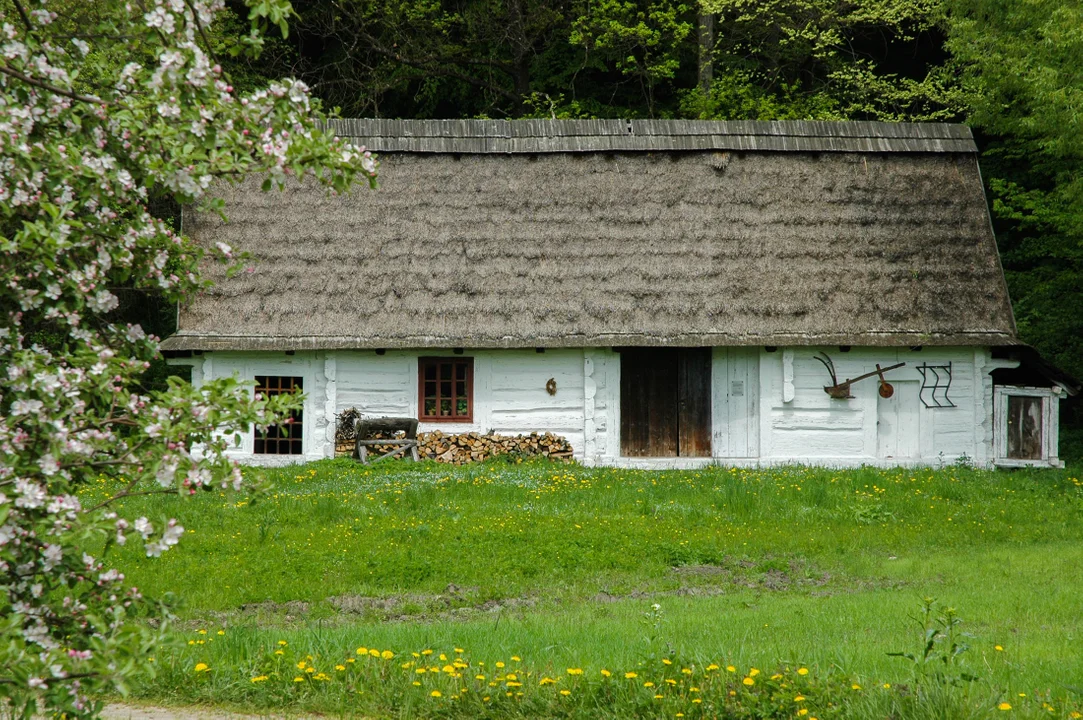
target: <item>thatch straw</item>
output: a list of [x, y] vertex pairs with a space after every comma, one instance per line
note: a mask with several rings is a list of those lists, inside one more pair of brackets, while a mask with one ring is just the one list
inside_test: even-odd
[[212, 215], [185, 215], [185, 229], [202, 243], [226, 242], [257, 257], [255, 272], [228, 279], [211, 267], [217, 286], [181, 311], [179, 333], [165, 343], [168, 350], [676, 345], [995, 345], [1015, 343], [1015, 328], [974, 153], [845, 153], [696, 151], [516, 154], [384, 154], [380, 189], [332, 198], [313, 183], [293, 183], [283, 192], [261, 193], [257, 177], [224, 189], [228, 225]]

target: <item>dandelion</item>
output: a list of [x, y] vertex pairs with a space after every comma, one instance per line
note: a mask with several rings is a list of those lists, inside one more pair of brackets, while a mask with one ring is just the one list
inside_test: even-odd
[[805, 700], [806, 698], [802, 695], [798, 695], [794, 697], [794, 702], [801, 702]]
[[606, 669], [605, 670], [604, 668], [600, 671], [602, 676], [607, 678], [611, 677], [612, 673]]
[[434, 698], [438, 698], [442, 697], [442, 693], [438, 690], [433, 690], [430, 694], [430, 696]]
[[304, 677], [302, 676], [296, 676], [292, 681], [296, 683], [300, 682], [304, 682]]
[[734, 673], [736, 673], [736, 670], [735, 666], [730, 665], [726, 667], [727, 672]]
[[751, 668], [750, 672], [749, 673], [749, 677], [754, 677], [761, 673], [760, 672], [759, 670], [755, 668]]
[[460, 648], [454, 648], [454, 652], [458, 654], [462, 654], [464, 653], [464, 649]]
[[421, 682], [417, 681], [415, 681], [411, 684], [416, 687], [420, 687], [421, 686]]
[[[513, 656], [512, 655], [511, 660], [517, 662], [521, 662], [521, 658], [518, 656]], [[460, 652], [462, 651], [457, 651]]]
[[277, 644], [282, 647], [284, 647], [288, 645], [287, 641], [283, 640], [279, 640]]
[[700, 698], [696, 698], [692, 699], [692, 701], [693, 704], [700, 704], [702, 703], [702, 699]]
[[280, 656], [284, 655], [284, 652], [281, 650], [276, 650], [274, 654]]
[[890, 683], [885, 683], [882, 685], [883, 689], [890, 689], [891, 687]]
[[380, 657], [380, 651], [374, 648], [373, 649], [369, 649], [368, 654], [369, 655], [373, 657], [378, 658]]
[[388, 660], [394, 658], [394, 653], [389, 650], [384, 650], [380, 655], [381, 659]]
[[568, 668], [566, 672], [570, 675], [582, 675], [584, 671], [580, 668]]
[[508, 681], [510, 682], [506, 682], [506, 687], [521, 687], [523, 683], [512, 681]]
[[671, 660], [667, 658], [662, 658], [662, 663], [667, 666], [672, 665], [672, 661]]
[[716, 664], [711, 664], [707, 666], [705, 670], [709, 672], [713, 671], [717, 671], [720, 667]]
[[994, 649], [998, 652], [1003, 652], [1003, 647], [1000, 645], [995, 645]]
[[755, 680], [751, 677], [745, 677], [742, 681], [744, 685], [749, 686], [754, 686], [755, 684]]
[[254, 677], [249, 680], [253, 683], [257, 683], [266, 681], [269, 677], [265, 675], [261, 675]]
[[852, 689], [856, 691], [859, 690], [861, 690], [861, 686], [859, 684], [855, 683], [853, 684], [852, 685]]
[[223, 636], [226, 634], [224, 630], [220, 630], [216, 632], [218, 636]]
[[689, 668], [682, 668], [681, 673], [687, 675], [692, 675], [693, 671]]
[[479, 674], [475, 676], [475, 680], [482, 681], [486, 680], [486, 676], [482, 674]]
[[[364, 647], [358, 647], [356, 651], [357, 656], [358, 655], [365, 655], [368, 653], [368, 649]], [[281, 640], [279, 644], [282, 644]]]
[[194, 672], [204, 672], [209, 671], [209, 667], [206, 663], [197, 663], [194, 667]]
[[[428, 656], [428, 655], [432, 655], [434, 651], [430, 649], [426, 649], [421, 652], [421, 655]], [[359, 649], [358, 654], [363, 654], [363, 648]]]
[[998, 709], [1002, 711], [1010, 711], [1013, 707], [1007, 702], [1003, 702], [998, 705]]
[[559, 693], [563, 696], [570, 696], [571, 692], [571, 691], [566, 689], [562, 689]]
[[798, 716], [803, 716], [807, 715], [809, 711], [808, 710], [807, 708], [803, 708], [798, 711]]
[[503, 668], [505, 667], [505, 663], [501, 661], [497, 661], [494, 665], [498, 668]]
[[650, 681], [643, 682], [643, 686], [648, 688], [653, 687], [654, 687], [654, 683]]
[[345, 671], [346, 667], [341, 664], [337, 664], [339, 665], [335, 665], [335, 670], [338, 671]]
[[654, 697], [654, 699], [659, 700], [664, 698], [664, 696], [660, 694], [656, 694], [652, 697]]
[[636, 672], [626, 672], [625, 674], [625, 678], [628, 679], [633, 679], [638, 677]]
[[797, 673], [802, 676], [804, 676], [808, 674], [808, 669], [804, 667], [797, 669]]

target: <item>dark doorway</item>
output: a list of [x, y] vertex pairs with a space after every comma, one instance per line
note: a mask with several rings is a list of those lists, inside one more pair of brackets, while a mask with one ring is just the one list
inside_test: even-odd
[[711, 348], [626, 348], [621, 351], [621, 451], [623, 456], [642, 457], [711, 457]]

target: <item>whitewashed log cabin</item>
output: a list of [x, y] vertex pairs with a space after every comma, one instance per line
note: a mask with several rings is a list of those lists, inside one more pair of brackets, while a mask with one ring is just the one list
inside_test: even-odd
[[333, 196], [314, 182], [290, 182], [284, 191], [260, 192], [260, 177], [221, 187], [226, 216], [185, 212], [182, 230], [207, 247], [221, 242], [255, 257], [252, 271], [227, 278], [218, 266], [207, 267], [215, 286], [179, 309], [178, 330], [162, 345], [173, 363], [191, 365], [193, 383], [227, 375], [247, 379], [259, 393], [303, 391], [305, 406], [292, 425], [249, 432], [232, 452], [247, 463], [302, 461], [334, 456], [336, 415], [351, 407], [366, 417], [417, 417], [421, 431], [561, 434], [582, 463], [642, 467], [697, 467], [705, 464], [932, 465], [962, 461], [980, 466], [1057, 466], [1058, 405], [1080, 387], [1019, 341], [992, 228], [973, 139], [965, 125], [797, 122], [623, 121], [433, 121], [337, 120], [336, 134], [380, 153], [380, 188]]

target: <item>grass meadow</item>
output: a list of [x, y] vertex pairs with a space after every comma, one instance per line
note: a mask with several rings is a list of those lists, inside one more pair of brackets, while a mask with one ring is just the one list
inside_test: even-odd
[[[125, 514], [178, 518], [188, 531], [182, 544], [159, 559], [142, 558], [137, 547], [109, 548], [107, 559], [150, 596], [177, 596], [174, 642], [157, 649], [153, 673], [134, 687], [135, 698], [159, 704], [212, 704], [239, 709], [362, 717], [616, 717], [848, 718], [1083, 717], [1083, 481], [1071, 470], [992, 472], [967, 468], [830, 470], [810, 468], [638, 471], [498, 460], [466, 467], [390, 461], [367, 467], [344, 459], [263, 471], [274, 488], [252, 501], [214, 491], [186, 499], [153, 497], [125, 499]], [[85, 503], [115, 489], [104, 485], [88, 491]]]

